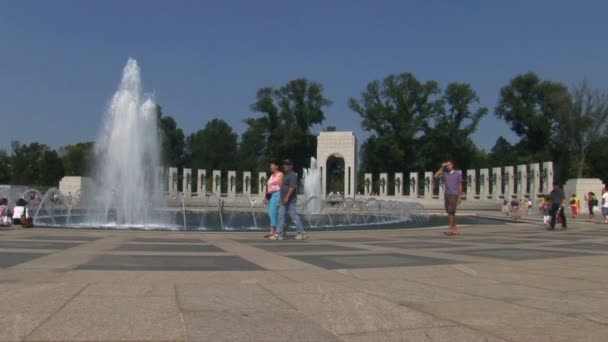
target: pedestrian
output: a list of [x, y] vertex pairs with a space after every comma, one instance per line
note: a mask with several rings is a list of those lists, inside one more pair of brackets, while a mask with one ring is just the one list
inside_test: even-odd
[[270, 221], [271, 230], [269, 234], [264, 237], [268, 238], [276, 235], [276, 229], [278, 220], [278, 216], [280, 201], [280, 194], [281, 186], [283, 182], [284, 174], [280, 171], [280, 167], [278, 162], [272, 162], [270, 165], [271, 175], [268, 179], [267, 184], [267, 191], [264, 203], [268, 205], [268, 213]]
[[293, 171], [293, 162], [288, 159], [283, 161], [284, 176], [280, 191], [280, 203], [276, 230], [276, 234], [269, 238], [273, 240], [282, 240], [284, 237], [284, 230], [287, 214], [289, 216], [295, 225], [297, 234], [295, 238], [297, 240], [304, 240], [308, 238], [304, 231], [304, 229], [300, 219], [297, 213], [297, 191], [296, 193], [298, 183], [297, 176]]
[[442, 164], [440, 169], [435, 173], [434, 177], [439, 178], [443, 177], [445, 186], [444, 204], [446, 212], [448, 215], [449, 226], [448, 231], [443, 234], [450, 236], [458, 235], [458, 229], [455, 220], [456, 207], [462, 202], [463, 189], [462, 182], [463, 184], [462, 173], [460, 170], [456, 170], [453, 161], [447, 161]]
[[0, 198], [0, 226], [10, 226], [10, 220], [8, 216], [8, 200], [5, 198]]
[[18, 225], [22, 224], [22, 220], [27, 220], [29, 217], [29, 213], [27, 207], [27, 203], [24, 198], [19, 198], [21, 199], [18, 199], [14, 208], [13, 209], [12, 221], [13, 225]]
[[578, 217], [580, 205], [580, 201], [576, 195], [577, 194], [572, 194], [571, 198], [570, 199], [570, 205], [572, 213], [572, 218], [575, 219], [577, 215]]
[[586, 201], [588, 209], [589, 214], [589, 218], [592, 223], [595, 219], [594, 210], [596, 209], [594, 208], [598, 206], [598, 200], [594, 192], [588, 192], [588, 194], [584, 195], [584, 200]]
[[526, 203], [527, 207], [527, 213], [528, 215], [532, 215], [533, 205], [532, 201], [530, 200], [532, 199], [527, 199]]
[[555, 225], [557, 221], [557, 215], [560, 215], [562, 229], [567, 229], [567, 225], [566, 218], [563, 212], [562, 206], [564, 206], [566, 198], [563, 192], [559, 187], [560, 186], [556, 183], [553, 184], [554, 188], [549, 195], [551, 205], [550, 214], [551, 217], [549, 230], [555, 230]]
[[604, 217], [604, 223], [608, 223], [608, 191], [605, 189], [604, 188], [602, 195], [602, 213]]
[[550, 226], [550, 222], [551, 218], [549, 214], [550, 213], [551, 205], [550, 201], [549, 196], [545, 195], [544, 194], [539, 204], [540, 211], [543, 217], [543, 223], [548, 227]]

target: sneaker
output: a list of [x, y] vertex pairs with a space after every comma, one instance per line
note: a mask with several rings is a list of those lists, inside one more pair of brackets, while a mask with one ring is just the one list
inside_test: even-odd
[[305, 234], [300, 234], [296, 235], [295, 239], [298, 240], [304, 240], [308, 238], [309, 237]]
[[272, 235], [274, 236], [270, 236], [269, 239], [272, 240], [281, 240], [285, 239], [281, 236], [277, 235]]

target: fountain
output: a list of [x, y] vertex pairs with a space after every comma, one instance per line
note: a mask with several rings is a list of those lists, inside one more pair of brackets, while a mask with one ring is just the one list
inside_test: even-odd
[[307, 213], [312, 214], [320, 214], [322, 209], [321, 188], [321, 176], [320, 171], [317, 166], [317, 160], [313, 157], [311, 157], [310, 162], [310, 169], [304, 169], [304, 192], [306, 200], [306, 209]]
[[[152, 99], [143, 95], [141, 88], [140, 70], [136, 61], [130, 58], [123, 71], [121, 82], [109, 105], [95, 146], [96, 156], [93, 179], [83, 193], [83, 204], [74, 206], [56, 189], [49, 190], [42, 198], [35, 211], [34, 224], [40, 227], [130, 229], [179, 230], [217, 230], [221, 231], [246, 230], [266, 230], [270, 225], [266, 207], [247, 194], [241, 194], [224, 199], [218, 194], [207, 194], [203, 200], [198, 199], [196, 203], [188, 203], [188, 211], [185, 197], [168, 199], [164, 196], [160, 173], [155, 171], [160, 169], [160, 150], [156, 106]], [[298, 203], [308, 229], [359, 229], [374, 225], [398, 224], [402, 227], [413, 220], [428, 221], [428, 216], [421, 204], [386, 204], [373, 200], [343, 199], [342, 204], [326, 206], [325, 199], [321, 197], [321, 173], [315, 158], [311, 158], [310, 167], [304, 171], [304, 198]], [[32, 190], [26, 193], [40, 198], [40, 193]], [[230, 190], [236, 185], [234, 177], [230, 179]], [[213, 184], [220, 185], [219, 174]], [[262, 187], [266, 180], [262, 177], [261, 181]], [[177, 181], [175, 172], [171, 178]]]

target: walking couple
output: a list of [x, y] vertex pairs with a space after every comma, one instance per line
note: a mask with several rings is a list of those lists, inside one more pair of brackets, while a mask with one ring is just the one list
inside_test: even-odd
[[286, 159], [283, 162], [284, 175], [280, 170], [280, 166], [276, 161], [270, 164], [271, 175], [268, 179], [267, 186], [267, 193], [264, 201], [268, 206], [268, 212], [270, 220], [271, 232], [267, 237], [272, 240], [282, 240], [285, 238], [286, 224], [286, 216], [288, 215], [296, 226], [296, 240], [304, 240], [308, 238], [304, 231], [303, 226], [297, 212], [296, 206], [297, 202], [297, 176], [293, 170], [293, 161]]

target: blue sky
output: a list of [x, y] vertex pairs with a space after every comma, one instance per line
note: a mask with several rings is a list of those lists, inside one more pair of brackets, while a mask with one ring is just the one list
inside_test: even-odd
[[479, 147], [490, 149], [500, 134], [516, 140], [506, 125], [494, 118], [493, 112], [500, 88], [517, 74], [531, 70], [546, 78], [572, 85], [584, 79], [601, 89], [608, 90], [608, 71], [606, 67], [608, 22], [608, 3], [600, 1], [501, 1], [317, 1], [151, 1], [83, 1], [79, 0], [29, 1], [0, 1], [0, 148], [8, 148], [12, 140], [44, 142], [52, 147], [95, 139], [104, 110], [119, 81], [121, 71], [129, 56], [138, 59], [143, 71], [144, 86], [187, 133], [201, 128], [210, 118], [223, 117], [240, 133], [244, 130], [243, 119], [254, 114], [248, 110], [258, 88], [265, 86], [279, 86], [294, 78], [303, 77], [323, 83], [326, 95], [335, 102], [326, 112], [325, 126], [334, 125], [340, 130], [354, 130], [362, 141], [367, 135], [361, 131], [359, 116], [348, 109], [347, 99], [358, 96], [369, 81], [394, 73], [411, 72], [421, 80], [435, 79], [443, 86], [452, 81], [471, 83], [490, 113], [482, 122], [474, 138]]

